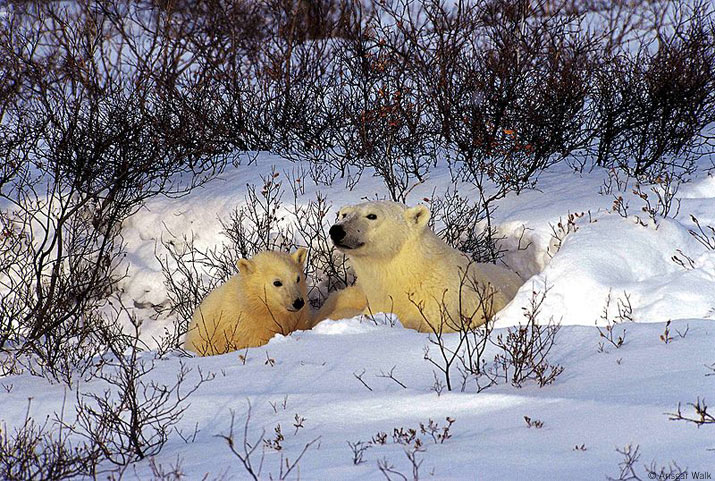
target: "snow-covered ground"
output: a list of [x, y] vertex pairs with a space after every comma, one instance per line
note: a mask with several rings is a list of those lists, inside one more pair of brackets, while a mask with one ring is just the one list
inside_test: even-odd
[[[166, 467], [180, 458], [187, 479], [212, 479], [225, 473], [227, 480], [249, 478], [220, 435], [228, 433], [232, 410], [236, 415], [235, 436], [240, 450], [248, 403], [253, 407], [247, 439], [274, 439], [278, 423], [285, 438], [282, 451], [267, 450], [262, 475], [277, 478], [281, 455], [293, 461], [305, 445], [316, 438], [288, 479], [319, 480], [385, 479], [377, 464], [384, 459], [411, 480], [413, 473], [402, 446], [392, 442], [393, 428], [416, 428], [425, 450], [417, 454], [420, 479], [592, 480], [618, 476], [621, 457], [615, 449], [639, 444], [641, 456], [635, 469], [646, 480], [643, 465], [676, 463], [682, 468], [715, 474], [715, 434], [712, 427], [668, 420], [669, 413], [697, 399], [715, 400], [715, 376], [706, 377], [715, 358], [715, 254], [689, 234], [695, 216], [702, 226], [715, 225], [715, 179], [704, 173], [679, 189], [680, 214], [652, 223], [641, 209], [644, 202], [630, 191], [601, 194], [607, 172], [578, 173], [561, 164], [542, 174], [537, 189], [504, 199], [495, 215], [507, 249], [505, 261], [527, 280], [514, 301], [501, 312], [495, 335], [524, 320], [523, 309], [534, 290], [549, 289], [540, 319], [553, 318], [563, 324], [549, 360], [565, 368], [554, 384], [539, 388], [534, 382], [518, 389], [505, 382], [478, 393], [474, 387], [436, 394], [434, 369], [423, 357], [428, 335], [364, 318], [322, 322], [311, 331], [276, 337], [267, 346], [249, 350], [244, 361], [237, 352], [209, 358], [183, 359], [196, 377], [198, 367], [217, 376], [195, 392], [178, 428], [188, 443], [175, 433], [155, 460]], [[245, 201], [246, 183], [256, 184], [275, 167], [281, 173], [297, 166], [275, 156], [260, 155], [255, 165], [233, 168], [182, 199], [154, 199], [123, 226], [128, 249], [129, 275], [121, 287], [126, 297], [141, 305], [166, 303], [164, 279], [154, 254], [165, 240], [193, 233], [197, 247], [206, 248], [225, 242], [219, 221]], [[10, 390], [0, 389], [0, 416], [10, 427], [24, 420], [28, 397], [32, 397], [32, 415], [39, 417], [61, 409], [64, 388], [24, 374], [0, 379]], [[352, 192], [337, 183], [331, 187], [308, 187], [299, 200], [306, 203], [321, 190], [334, 208], [387, 194], [379, 179], [364, 176]], [[609, 319], [616, 317], [619, 303], [630, 303], [624, 346], [599, 349], [600, 337], [596, 327], [610, 293]], [[410, 205], [443, 192], [452, 185], [447, 170], [438, 168], [407, 198]], [[180, 366], [178, 357], [159, 360], [151, 377], [169, 384]], [[432, 420], [442, 427], [453, 417], [449, 438], [438, 444], [418, 429]], [[373, 443], [356, 466], [348, 442], [368, 442], [380, 432], [388, 433], [386, 445]], [[160, 334], [170, 319], [160, 319], [141, 326], [146, 339]], [[625, 218], [613, 211], [614, 194], [623, 196], [632, 215]], [[149, 463], [143, 460], [127, 477], [149, 478]], [[672, 341], [666, 343], [660, 338], [669, 319]], [[528, 427], [523, 416], [544, 422], [542, 428]], [[566, 228], [569, 213], [579, 214], [574, 227]], [[673, 255], [685, 260], [686, 268], [672, 260]], [[559, 220], [568, 234], [559, 234]], [[392, 370], [396, 381], [383, 376]]]

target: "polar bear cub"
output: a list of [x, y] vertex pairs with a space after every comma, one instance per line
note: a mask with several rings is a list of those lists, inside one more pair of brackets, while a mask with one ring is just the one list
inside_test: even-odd
[[497, 265], [471, 262], [466, 255], [449, 246], [428, 227], [430, 212], [424, 204], [409, 208], [402, 204], [386, 201], [375, 201], [344, 207], [338, 212], [338, 219], [329, 232], [335, 247], [347, 255], [357, 277], [356, 285], [334, 293], [316, 315], [316, 322], [326, 318], [337, 319], [367, 313], [390, 312], [396, 314], [403, 326], [425, 332], [448, 332], [458, 330], [465, 325], [479, 325], [505, 306], [515, 295], [522, 282], [515, 273]]
[[239, 272], [209, 294], [194, 312], [185, 341], [185, 348], [202, 356], [219, 354], [243, 348], [259, 346], [268, 342], [276, 333], [287, 334], [298, 329], [308, 329], [310, 325], [310, 308], [306, 306], [307, 292], [306, 278], [303, 272], [306, 258], [306, 250], [301, 248], [291, 254], [272, 251], [266, 251], [256, 254], [252, 259], [240, 259], [237, 264]]

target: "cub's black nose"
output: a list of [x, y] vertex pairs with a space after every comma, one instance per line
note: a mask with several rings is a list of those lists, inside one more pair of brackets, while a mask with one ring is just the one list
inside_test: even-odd
[[305, 304], [303, 298], [297, 298], [293, 303], [293, 307], [296, 309], [301, 309]]
[[336, 224], [331, 227], [329, 231], [329, 234], [331, 238], [334, 242], [337, 242], [341, 240], [345, 237], [346, 233], [342, 226]]

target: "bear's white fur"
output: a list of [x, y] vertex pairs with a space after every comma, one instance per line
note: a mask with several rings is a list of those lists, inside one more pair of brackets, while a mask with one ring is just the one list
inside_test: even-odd
[[[258, 253], [251, 259], [242, 259], [238, 261], [239, 272], [209, 294], [194, 312], [185, 343], [185, 348], [200, 355], [212, 355], [265, 344], [277, 333], [287, 334], [298, 329], [309, 329], [311, 322], [307, 294], [307, 286], [303, 268], [306, 257], [306, 250], [301, 248], [292, 254], [270, 251]], [[294, 304], [300, 298], [304, 304], [297, 309]]]
[[[471, 262], [467, 256], [446, 244], [428, 226], [430, 212], [426, 206], [420, 205], [410, 208], [396, 202], [380, 201], [345, 207], [338, 212], [338, 220], [330, 231], [337, 248], [348, 256], [357, 277], [356, 285], [332, 294], [316, 316], [316, 321], [342, 318], [364, 313], [393, 312], [404, 326], [426, 332], [458, 330], [464, 324], [479, 325], [505, 306], [515, 295], [522, 282], [517, 275], [505, 268], [492, 264]], [[342, 239], [333, 236], [335, 229], [342, 234]]]

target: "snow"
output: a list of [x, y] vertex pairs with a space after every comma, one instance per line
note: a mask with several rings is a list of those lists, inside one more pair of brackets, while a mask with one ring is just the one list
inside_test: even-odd
[[[598, 353], [599, 336], [592, 326], [563, 326], [551, 359], [566, 368], [555, 384], [542, 388], [532, 384], [519, 389], [504, 383], [477, 394], [474, 390], [437, 394], [431, 390], [434, 375], [423, 357], [423, 348], [428, 342], [425, 335], [387, 324], [376, 325], [368, 320], [325, 321], [310, 332], [299, 332], [287, 337], [277, 336], [264, 347], [249, 350], [244, 366], [237, 353], [185, 360], [188, 366], [218, 375], [191, 396], [191, 404], [177, 428], [190, 438], [197, 423], [199, 432], [193, 442], [186, 443], [174, 435], [155, 461], [168, 467], [180, 455], [186, 479], [213, 478], [226, 470], [229, 479], [248, 478], [219, 435], [228, 433], [232, 409], [236, 413], [237, 443], [241, 440], [249, 400], [253, 408], [248, 438], [255, 441], [265, 427], [267, 439], [279, 423], [285, 438], [283, 453], [293, 460], [308, 441], [321, 438], [306, 454], [300, 464], [301, 479], [383, 479], [377, 468], [377, 460], [385, 457], [402, 473], [410, 472], [402, 447], [391, 442], [368, 449], [364, 463], [355, 467], [347, 441], [368, 441], [379, 432], [386, 432], [390, 440], [393, 428], [416, 428], [432, 419], [442, 427], [447, 416], [455, 419], [450, 438], [440, 445], [423, 435], [427, 450], [417, 456], [423, 460], [420, 479], [604, 479], [604, 475], [615, 475], [620, 457], [614, 449], [640, 444], [643, 464], [655, 461], [661, 466], [675, 460], [679, 466], [703, 470], [712, 469], [706, 449], [714, 447], [711, 430], [668, 420], [666, 413], [675, 411], [679, 402], [694, 402], [696, 396], [713, 397], [713, 387], [703, 363], [712, 360], [715, 332], [712, 321], [693, 319], [674, 322], [670, 328], [688, 332], [665, 345], [659, 338], [664, 326], [658, 323], [629, 323], [626, 345]], [[60, 385], [48, 386], [36, 378], [22, 376], [3, 380], [3, 384], [15, 384], [11, 393], [2, 393], [4, 419], [23, 420], [28, 396], [33, 396], [32, 413], [37, 416], [61, 407], [64, 390]], [[171, 379], [178, 368], [177, 358], [161, 361], [151, 376], [162, 383]], [[268, 451], [263, 474], [276, 473], [279, 453]], [[150, 477], [147, 461], [136, 465], [138, 480]], [[543, 428], [528, 428], [523, 416], [543, 421]], [[305, 418], [304, 427], [294, 434], [295, 414]], [[379, 375], [394, 368], [394, 376], [408, 388]], [[363, 371], [369, 391], [353, 376]], [[586, 451], [573, 450], [584, 443]]]
[[[639, 444], [642, 456], [637, 469], [654, 461], [661, 467], [673, 461], [692, 470], [715, 471], [710, 450], [715, 447], [712, 427], [668, 420], [667, 414], [699, 398], [715, 400], [715, 378], [706, 376], [715, 354], [715, 253], [696, 241], [688, 231], [695, 228], [691, 213], [704, 225], [715, 225], [715, 180], [704, 173], [681, 187], [679, 215], [652, 222], [640, 209], [643, 202], [629, 191], [600, 194], [607, 174], [601, 170], [579, 173], [559, 164], [542, 175], [536, 189], [509, 197], [499, 204], [495, 219], [507, 250], [505, 261], [526, 279], [515, 300], [500, 313], [496, 335], [523, 321], [523, 308], [534, 291], [548, 290], [540, 318], [561, 321], [562, 327], [549, 360], [565, 368], [554, 384], [540, 388], [532, 382], [519, 389], [504, 382], [478, 393], [471, 383], [463, 391], [435, 393], [435, 368], [423, 358], [429, 336], [404, 328], [391, 316], [325, 321], [310, 331], [275, 337], [265, 346], [215, 357], [182, 359], [193, 370], [187, 382], [196, 379], [198, 367], [217, 376], [194, 392], [178, 429], [189, 439], [198, 425], [196, 437], [185, 442], [174, 433], [155, 461], [167, 467], [180, 457], [186, 479], [249, 478], [220, 435], [228, 433], [232, 411], [236, 413], [235, 435], [240, 444], [249, 401], [252, 407], [248, 439], [271, 438], [278, 423], [285, 437], [282, 453], [267, 450], [262, 475], [277, 474], [281, 454], [293, 461], [307, 443], [318, 438], [301, 460], [299, 475], [304, 480], [347, 480], [384, 479], [376, 462], [384, 458], [411, 479], [411, 469], [401, 445], [392, 443], [393, 428], [415, 428], [431, 419], [443, 427], [448, 416], [456, 420], [442, 445], [420, 433], [425, 445], [419, 479], [451, 480], [472, 479], [548, 480], [601, 479], [617, 475], [621, 456], [614, 449]], [[180, 199], [155, 198], [122, 226], [130, 272], [121, 285], [125, 297], [141, 305], [166, 303], [166, 292], [156, 254], [162, 251], [161, 240], [183, 242], [183, 235], [193, 236], [198, 247], [211, 248], [225, 241], [219, 221], [245, 202], [246, 183], [257, 184], [275, 168], [285, 183], [288, 172], [301, 166], [269, 154], [259, 154], [255, 164], [228, 168], [222, 175]], [[28, 375], [0, 377], [0, 385], [11, 386], [9, 392], [0, 388], [0, 419], [10, 427], [21, 424], [31, 397], [31, 414], [39, 419], [61, 409], [65, 394], [70, 413], [75, 393]], [[336, 209], [343, 205], [386, 196], [380, 180], [365, 174], [352, 192], [338, 182], [332, 186], [308, 186], [298, 201], [306, 203], [321, 191]], [[630, 299], [633, 321], [621, 325], [627, 332], [624, 346], [599, 348], [602, 341], [596, 328], [610, 292], [609, 317], [616, 317], [618, 300]], [[446, 168], [439, 168], [407, 198], [411, 205], [453, 186]], [[369, 447], [363, 464], [353, 465], [348, 441], [369, 441], [379, 432], [388, 433], [388, 444]], [[178, 355], [158, 360], [151, 379], [170, 384], [180, 366]], [[553, 234], [558, 222], [583, 211], [557, 250]], [[159, 335], [171, 320], [161, 316], [141, 326], [146, 340]], [[128, 478], [150, 479], [149, 462], [137, 462]], [[614, 193], [629, 202], [629, 217], [613, 212]], [[694, 268], [683, 267], [671, 259], [680, 252], [693, 259]], [[543, 428], [528, 428], [523, 416], [543, 421]], [[81, 384], [83, 390], [101, 390], [101, 380]], [[660, 338], [669, 320], [672, 339], [667, 345]], [[295, 435], [295, 415], [306, 419]], [[386, 376], [394, 366], [393, 374], [406, 388]], [[497, 348], [488, 346], [487, 360]]]

